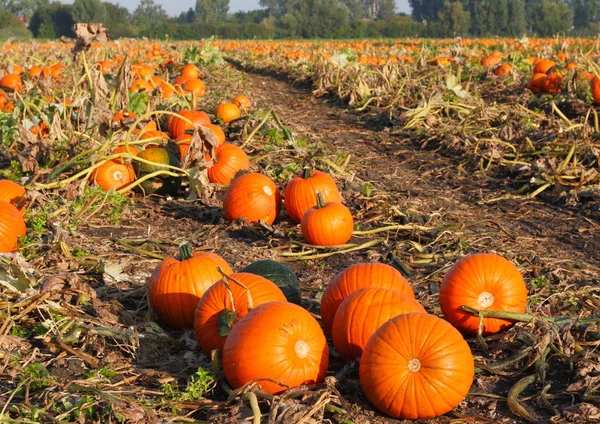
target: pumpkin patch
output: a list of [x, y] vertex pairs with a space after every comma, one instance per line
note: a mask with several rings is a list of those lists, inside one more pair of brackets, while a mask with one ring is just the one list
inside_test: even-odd
[[[596, 38], [537, 37], [427, 39], [429, 32], [448, 30], [433, 19], [392, 13], [390, 1], [361, 14], [342, 5], [328, 29], [335, 32], [351, 19], [356, 30], [386, 34], [382, 39], [294, 40], [294, 31], [309, 31], [298, 12], [230, 13], [210, 24], [194, 10], [152, 26], [146, 39], [122, 38], [120, 32], [132, 29], [111, 21], [109, 35], [101, 25], [78, 22], [59, 40], [53, 40], [44, 17], [77, 12], [76, 5], [38, 5], [19, 30], [41, 32], [47, 41], [9, 38], [0, 43], [0, 351], [5, 404], [2, 417], [11, 422], [324, 422], [385, 423], [399, 420], [531, 422], [591, 422], [596, 415], [599, 311], [596, 288], [600, 281], [598, 105], [600, 100]], [[472, 2], [440, 2], [439, 21], [470, 17], [471, 28], [481, 25]], [[214, 29], [244, 34], [265, 28], [265, 36], [246, 40], [203, 37]], [[538, 2], [523, 13], [547, 16], [544, 9], [560, 3]], [[124, 8], [103, 2], [107, 13], [117, 20]], [[189, 42], [176, 39], [192, 29], [199, 30]], [[0, 20], [15, 12], [10, 4]], [[313, 11], [315, 22], [327, 16]], [[405, 38], [406, 30], [423, 32]]]

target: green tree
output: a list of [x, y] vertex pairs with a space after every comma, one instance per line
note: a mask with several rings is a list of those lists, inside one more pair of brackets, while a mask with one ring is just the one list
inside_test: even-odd
[[505, 35], [512, 37], [522, 37], [526, 33], [527, 27], [525, 5], [525, 0], [508, 0], [507, 4], [508, 12], [508, 22]]
[[438, 20], [443, 28], [445, 28], [448, 33], [447, 35], [456, 36], [468, 35], [470, 24], [470, 12], [464, 9], [462, 3], [455, 1], [451, 2], [447, 1], [443, 5], [442, 9], [438, 14]]
[[101, 0], [75, 0], [72, 7], [72, 12], [73, 18], [76, 22], [99, 23], [103, 23], [107, 21], [107, 13], [105, 5]]
[[442, 10], [444, 6], [445, 0], [409, 0], [409, 4], [411, 8], [413, 18], [419, 22], [425, 21], [428, 23], [438, 21], [439, 17], [439, 14]]
[[170, 18], [161, 5], [156, 4], [153, 0], [141, 0], [140, 4], [136, 8], [131, 17], [131, 21], [138, 29], [143, 30], [153, 27], [157, 27], [164, 23]]
[[106, 9], [106, 13], [109, 18], [105, 21], [105, 25], [109, 30], [110, 38], [130, 37], [134, 37], [136, 34], [135, 28], [133, 28], [130, 22], [131, 16], [127, 8], [116, 5], [112, 3], [105, 2], [104, 5]]
[[195, 10], [197, 17], [201, 22], [205, 22], [218, 23], [226, 19], [228, 14], [229, 6], [229, 0], [196, 0], [196, 5]]
[[58, 2], [54, 2], [50, 4], [41, 6], [33, 13], [30, 22], [29, 27], [31, 31], [36, 38], [48, 38], [52, 39], [62, 37], [60, 36], [74, 37], [73, 28], [74, 21], [73, 19], [70, 5], [64, 5]]
[[562, 0], [536, 0], [527, 5], [527, 9], [526, 7], [528, 24], [533, 32], [539, 36], [546, 37], [554, 36], [558, 33], [566, 33], [571, 30], [573, 23], [573, 10]]
[[345, 6], [347, 9], [349, 17], [352, 22], [360, 20], [365, 16], [365, 10], [363, 2], [360, 0], [341, 0], [341, 4]]
[[41, 6], [49, 4], [49, 0], [0, 0], [0, 10], [6, 10], [17, 16], [23, 16], [29, 19], [37, 9]]
[[382, 0], [381, 5], [381, 7], [379, 11], [379, 18], [388, 21], [392, 19], [395, 15], [395, 0]]
[[598, 0], [570, 0], [568, 3], [573, 12], [573, 24], [575, 29], [588, 29], [592, 23], [600, 21], [600, 5]]

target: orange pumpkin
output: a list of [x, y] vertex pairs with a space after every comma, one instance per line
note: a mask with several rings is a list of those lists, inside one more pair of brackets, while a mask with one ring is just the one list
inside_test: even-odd
[[251, 101], [244, 95], [237, 95], [232, 101], [232, 103], [236, 104], [240, 109], [249, 109], [252, 105]]
[[7, 253], [16, 251], [19, 240], [20, 237], [24, 237], [26, 234], [25, 222], [22, 213], [11, 203], [4, 201], [0, 201], [0, 253]]
[[181, 117], [172, 115], [168, 117], [167, 124], [168, 131], [172, 138], [176, 138], [185, 133], [186, 130], [193, 130], [195, 126], [205, 126], [211, 124], [209, 116], [204, 111], [190, 110], [184, 110], [177, 112]]
[[597, 77], [599, 76], [593, 76], [591, 79], [590, 83], [591, 93], [592, 91], [592, 96], [594, 100], [594, 104], [599, 105], [600, 103], [600, 78]]
[[547, 73], [555, 65], [553, 61], [546, 59], [535, 59], [534, 64], [533, 73]]
[[300, 223], [304, 214], [312, 207], [316, 205], [316, 193], [320, 192], [325, 202], [343, 202], [336, 184], [332, 177], [327, 173], [317, 170], [310, 170], [310, 168], [305, 168], [302, 174], [295, 176], [287, 185], [284, 194], [285, 209], [293, 223]]
[[20, 92], [22, 90], [23, 86], [21, 78], [18, 74], [12, 73], [14, 74], [6, 74], [0, 81], [0, 87], [11, 90], [16, 92]]
[[196, 79], [192, 79], [187, 81], [183, 84], [183, 88], [194, 96], [197, 97], [201, 97], [205, 95], [206, 91], [206, 86], [202, 80]]
[[386, 322], [368, 341], [360, 361], [359, 376], [361, 386], [366, 396], [376, 409], [393, 417], [405, 419], [424, 419], [436, 417], [450, 411], [462, 401], [471, 387], [474, 375], [474, 360], [469, 346], [458, 331], [447, 322], [433, 315], [418, 313], [410, 313], [397, 316]]
[[90, 178], [91, 182], [104, 190], [118, 190], [123, 188], [135, 181], [136, 177], [133, 166], [129, 163], [117, 160], [108, 160], [93, 171]]
[[278, 394], [286, 389], [306, 384], [320, 383], [324, 378], [329, 364], [329, 351], [325, 337], [318, 323], [309, 312], [296, 304], [284, 302], [271, 302], [262, 305], [253, 310], [233, 328], [224, 345], [222, 362], [225, 378], [235, 388], [241, 387], [250, 381], [256, 381], [266, 393]]
[[190, 79], [196, 79], [200, 77], [200, 71], [196, 65], [192, 64], [186, 64], [181, 71], [181, 76], [184, 76]]
[[222, 349], [224, 344], [231, 329], [248, 314], [249, 310], [264, 303], [276, 301], [286, 302], [285, 296], [279, 287], [271, 281], [259, 275], [242, 272], [234, 274], [229, 278], [222, 279], [208, 289], [196, 306], [194, 317], [194, 329], [196, 338], [203, 352], [208, 355], [215, 349]]
[[215, 162], [208, 170], [208, 177], [210, 182], [218, 184], [227, 185], [231, 183], [237, 173], [241, 170], [245, 170], [250, 168], [250, 162], [248, 157], [244, 151], [239, 147], [233, 144], [225, 143], [217, 148], [215, 154]]
[[513, 71], [513, 67], [509, 64], [503, 64], [495, 69], [493, 72], [496, 76], [507, 76], [511, 75]]
[[[480, 318], [467, 313], [461, 310], [461, 306], [465, 305], [480, 310], [488, 309], [521, 313], [525, 311], [527, 300], [527, 290], [523, 277], [519, 271], [510, 261], [496, 254], [480, 253], [467, 256], [456, 263], [445, 275], [440, 288], [439, 301], [443, 314], [450, 323], [462, 331], [473, 334], [478, 332]], [[483, 318], [483, 334], [490, 334], [496, 333], [510, 327], [514, 322], [505, 319], [493, 318]]]
[[241, 117], [241, 110], [236, 104], [232, 103], [220, 103], [217, 107], [215, 111], [215, 117], [220, 118], [223, 123], [228, 123], [240, 117]]
[[552, 72], [547, 75], [542, 84], [542, 88], [544, 92], [549, 93], [558, 93], [562, 91], [561, 84], [563, 79], [562, 75], [557, 72]]
[[534, 74], [529, 83], [527, 88], [533, 93], [538, 94], [543, 92], [544, 88], [544, 83], [547, 75], [544, 73], [537, 73], [535, 74]]
[[26, 205], [26, 191], [24, 187], [17, 183], [13, 181], [9, 180], [0, 180], [0, 201], [2, 201], [10, 203], [16, 207], [23, 214], [25, 213]]
[[182, 243], [180, 247], [179, 257], [170, 257], [158, 264], [148, 281], [147, 290], [149, 304], [163, 323], [174, 329], [187, 328], [194, 328], [194, 313], [199, 300], [212, 284], [220, 280], [221, 276], [218, 270], [219, 266], [223, 272], [228, 273], [232, 272], [226, 261], [216, 254], [207, 252], [192, 252], [190, 243]]
[[278, 189], [274, 182], [268, 177], [264, 175], [256, 173], [251, 173], [240, 176], [232, 181], [225, 194], [223, 205], [224, 214], [226, 219], [231, 221], [241, 218], [245, 218], [250, 222], [256, 222], [262, 220], [269, 224], [273, 223], [279, 214], [281, 209], [281, 197]]
[[345, 269], [332, 278], [323, 294], [321, 301], [321, 314], [322, 324], [326, 335], [331, 335], [333, 321], [336, 313], [339, 306], [345, 298], [354, 292], [362, 288], [369, 287], [382, 287], [397, 291], [413, 299], [415, 298], [412, 288], [406, 279], [396, 269], [389, 265], [381, 263], [360, 263], [351, 266]]
[[226, 137], [224, 132], [220, 126], [215, 124], [208, 124], [203, 126], [209, 129], [214, 133], [217, 138], [218, 144], [219, 146], [224, 144], [226, 141]]
[[309, 209], [304, 215], [301, 221], [301, 231], [304, 238], [309, 244], [324, 246], [331, 246], [344, 244], [348, 242], [352, 236], [354, 225], [353, 217], [349, 209], [341, 203], [337, 202], [329, 202], [325, 203], [320, 193], [317, 193], [317, 205]]
[[369, 339], [385, 322], [394, 317], [402, 314], [414, 312], [426, 313], [425, 309], [415, 300], [399, 292], [384, 288], [376, 287], [367, 287], [354, 292], [342, 301], [335, 315], [332, 330], [332, 339], [336, 350], [344, 360], [349, 361], [361, 356], [364, 349]]

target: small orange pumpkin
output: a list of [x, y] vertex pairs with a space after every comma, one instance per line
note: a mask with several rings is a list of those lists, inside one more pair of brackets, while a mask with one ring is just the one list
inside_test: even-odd
[[104, 190], [120, 190], [135, 181], [136, 177], [134, 169], [130, 163], [126, 163], [121, 160], [108, 160], [94, 170], [90, 178], [91, 182], [95, 184]]
[[231, 183], [235, 176], [239, 171], [249, 169], [250, 167], [250, 162], [248, 157], [244, 151], [239, 147], [230, 143], [225, 143], [217, 148], [215, 154], [215, 162], [208, 170], [208, 177], [210, 182], [218, 184], [227, 185]]
[[14, 74], [6, 74], [0, 81], [0, 87], [11, 90], [15, 92], [19, 92], [22, 90], [23, 86], [21, 78], [18, 74], [12, 73]]
[[281, 197], [278, 189], [274, 182], [267, 176], [257, 173], [250, 173], [238, 177], [233, 180], [226, 191], [223, 203], [223, 208], [226, 219], [232, 221], [241, 218], [245, 218], [250, 222], [256, 222], [262, 220], [269, 224], [273, 223], [279, 214], [281, 209]]
[[327, 173], [317, 170], [310, 170], [310, 168], [305, 168], [301, 174], [295, 176], [286, 186], [284, 194], [284, 201], [286, 210], [293, 223], [300, 223], [304, 214], [312, 207], [317, 204], [316, 199], [317, 192], [320, 192], [325, 202], [343, 202], [336, 184], [332, 177]]
[[217, 107], [215, 111], [215, 117], [220, 118], [223, 123], [228, 123], [240, 117], [241, 117], [241, 110], [236, 104], [232, 103], [220, 103]]
[[172, 115], [168, 117], [167, 124], [168, 132], [174, 139], [185, 133], [186, 130], [193, 130], [195, 126], [205, 126], [211, 124], [209, 116], [204, 111], [190, 110], [182, 110], [176, 113], [182, 117]]
[[311, 208], [304, 214], [300, 225], [302, 234], [305, 240], [310, 244], [324, 246], [331, 246], [344, 244], [348, 242], [352, 236], [354, 225], [353, 217], [349, 209], [341, 203], [337, 202], [329, 202], [325, 203], [320, 192], [316, 195], [317, 201], [317, 205]]

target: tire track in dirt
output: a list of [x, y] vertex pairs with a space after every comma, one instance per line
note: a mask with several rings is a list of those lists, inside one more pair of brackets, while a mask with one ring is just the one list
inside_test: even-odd
[[[351, 183], [346, 182], [344, 191], [351, 187], [359, 190], [363, 182], [372, 182], [374, 195], [383, 192], [389, 193], [389, 200], [396, 202], [399, 209], [418, 212], [425, 220], [439, 220], [466, 226], [483, 236], [474, 247], [502, 252], [517, 252], [519, 257], [528, 256], [534, 272], [544, 263], [565, 264], [574, 273], [581, 272], [579, 283], [590, 284], [590, 277], [597, 282], [600, 268], [600, 225], [574, 211], [549, 204], [536, 199], [524, 200], [510, 199], [506, 192], [489, 187], [488, 177], [471, 175], [458, 167], [458, 158], [450, 158], [435, 152], [420, 149], [416, 142], [389, 135], [389, 131], [374, 131], [355, 114], [314, 96], [305, 88], [296, 86], [281, 78], [239, 67], [248, 80], [245, 87], [261, 107], [273, 109], [292, 130], [300, 135], [307, 135], [325, 145], [332, 158], [341, 153], [351, 153], [350, 169], [357, 171]], [[481, 199], [499, 198], [504, 196], [508, 199], [486, 204]]]

